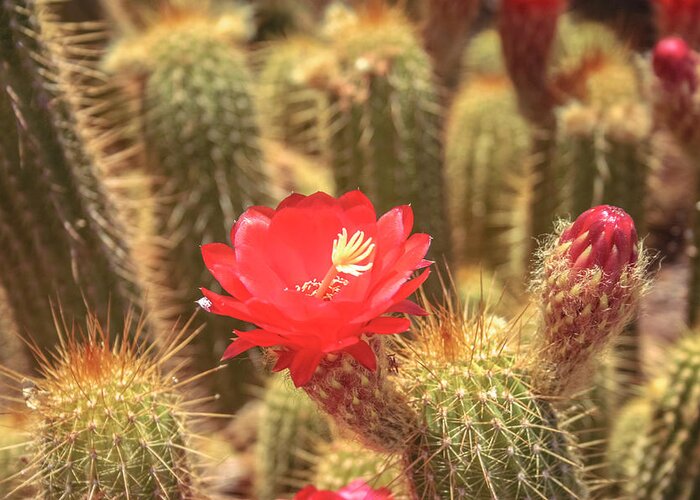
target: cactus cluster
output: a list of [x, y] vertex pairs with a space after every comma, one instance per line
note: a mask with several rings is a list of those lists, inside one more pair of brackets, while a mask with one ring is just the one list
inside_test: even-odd
[[[636, 243], [652, 229], [673, 235], [678, 246], [664, 262], [689, 259], [687, 325], [694, 329], [700, 307], [700, 218], [696, 211], [700, 118], [698, 0], [656, 0], [652, 14], [660, 39], [649, 56], [625, 31], [587, 20], [565, 0], [502, 0], [495, 11], [477, 0], [257, 1], [242, 5], [212, 0], [0, 0], [0, 373], [10, 381], [0, 391], [8, 409], [0, 424], [28, 430], [0, 438], [0, 492], [10, 497], [191, 499], [227, 490], [245, 498], [335, 498], [366, 493], [371, 498], [694, 498], [700, 470], [695, 441], [699, 387], [697, 333], [677, 343], [660, 372], [647, 370], [649, 333], [633, 320], [646, 291], [649, 257]], [[200, 484], [188, 411], [207, 417], [241, 407], [250, 394], [261, 394], [262, 411], [233, 440], [246, 446], [221, 447], [222, 461], [246, 465], [230, 478]], [[269, 363], [276, 373], [261, 391], [247, 389]], [[682, 329], [667, 321], [658, 337], [675, 338]], [[204, 432], [222, 441], [219, 426], [211, 422]], [[664, 186], [680, 174], [684, 186], [673, 190]], [[408, 298], [424, 285], [419, 306]], [[85, 335], [73, 327], [88, 317]], [[247, 351], [247, 359], [220, 363]]]

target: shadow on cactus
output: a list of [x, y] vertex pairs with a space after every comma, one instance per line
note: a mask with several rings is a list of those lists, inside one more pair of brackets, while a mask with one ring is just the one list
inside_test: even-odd
[[[182, 392], [194, 379], [178, 381], [176, 372], [164, 369], [165, 363], [187, 345], [198, 332], [188, 333], [187, 328], [171, 333], [166, 349], [161, 350], [143, 343], [143, 323], [135, 324], [135, 338], [112, 337], [108, 328], [103, 328], [93, 316], [87, 316], [85, 329], [69, 326], [57, 318], [58, 348], [51, 354], [44, 353], [37, 346], [33, 348], [41, 373], [37, 376], [26, 376], [1, 366], [0, 372], [9, 383], [21, 388], [27, 408], [11, 410], [28, 418], [27, 465], [7, 480], [14, 493], [32, 486], [39, 495], [48, 498], [159, 498], [182, 499], [198, 498], [199, 488], [190, 449], [192, 416], [188, 408], [199, 401], [187, 402]], [[133, 319], [127, 316], [125, 323], [129, 327]]]

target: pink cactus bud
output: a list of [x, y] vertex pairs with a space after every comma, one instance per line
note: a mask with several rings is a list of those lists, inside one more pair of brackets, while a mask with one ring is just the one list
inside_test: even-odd
[[617, 207], [606, 205], [602, 205], [590, 209], [579, 216], [571, 227], [564, 231], [560, 237], [559, 244], [571, 242], [567, 254], [574, 270], [590, 269], [596, 266], [601, 267], [606, 276], [618, 276], [627, 265], [634, 264], [637, 260], [637, 234], [633, 220], [625, 211]]
[[548, 116], [554, 103], [547, 76], [550, 51], [555, 36], [557, 20], [567, 4], [566, 0], [502, 0], [499, 21], [499, 29], [506, 66], [516, 88], [520, 105], [525, 115], [531, 120], [540, 121]]
[[691, 47], [696, 50], [700, 48], [700, 0], [655, 0], [657, 16], [657, 22], [659, 34], [663, 37], [671, 35], [679, 36], [688, 42]]
[[624, 328], [633, 316], [640, 295], [645, 287], [644, 260], [638, 253], [636, 229], [631, 217], [621, 208], [604, 205], [587, 210], [572, 224], [565, 228], [544, 252], [540, 278], [536, 284], [542, 311], [542, 321], [538, 365], [543, 371], [540, 381], [540, 392], [558, 396], [579, 389], [587, 379], [589, 369], [596, 355], [608, 345]]
[[697, 77], [696, 73], [697, 57], [683, 39], [676, 37], [668, 37], [658, 42], [654, 49], [652, 62], [654, 72], [658, 78], [662, 81], [667, 90], [671, 91], [681, 85], [686, 84], [692, 93], [697, 89]]

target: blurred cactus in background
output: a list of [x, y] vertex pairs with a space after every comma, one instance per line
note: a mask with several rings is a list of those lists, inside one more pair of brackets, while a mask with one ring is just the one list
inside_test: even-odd
[[304, 394], [295, 390], [292, 383], [280, 375], [270, 377], [264, 395], [262, 412], [258, 426], [257, 455], [257, 497], [261, 500], [274, 500], [283, 495], [290, 494], [299, 488], [310, 467], [307, 456], [314, 453], [316, 447], [330, 439], [329, 424], [313, 402]]
[[[150, 227], [141, 227], [137, 246], [141, 262], [139, 276], [146, 292], [146, 305], [160, 332], [166, 331], [193, 311], [197, 294], [196, 287], [204, 283], [198, 245], [227, 239], [231, 222], [248, 206], [266, 202], [269, 186], [263, 164], [259, 119], [253, 93], [253, 81], [241, 44], [248, 32], [246, 12], [224, 11], [214, 15], [195, 7], [163, 6], [149, 18], [149, 26], [127, 30], [105, 56], [105, 68], [136, 104], [137, 112], [127, 118], [126, 134], [137, 132], [142, 151], [142, 165], [130, 165], [152, 178], [151, 199], [155, 200]], [[210, 368], [219, 360], [228, 329], [212, 319], [207, 321], [209, 333], [201, 338], [192, 349], [198, 370]], [[215, 378], [228, 408], [242, 395], [239, 391], [223, 391], [233, 373], [230, 369]]]
[[82, 140], [88, 131], [80, 119], [81, 108], [90, 104], [90, 90], [99, 91], [99, 86], [93, 87], [81, 61], [89, 57], [89, 47], [79, 47], [80, 30], [57, 19], [57, 4], [49, 0], [30, 0], [21, 2], [3, 2], [0, 11], [0, 62], [2, 66], [2, 91], [0, 95], [0, 116], [3, 122], [2, 145], [0, 149], [0, 240], [3, 251], [0, 257], [0, 283], [7, 292], [5, 299], [21, 333], [30, 335], [45, 346], [53, 342], [53, 322], [50, 303], [60, 303], [66, 316], [78, 318], [85, 314], [86, 304], [105, 322], [111, 309], [115, 325], [132, 302], [139, 303], [138, 289], [134, 284], [134, 268], [126, 228], [95, 166], [92, 152]]

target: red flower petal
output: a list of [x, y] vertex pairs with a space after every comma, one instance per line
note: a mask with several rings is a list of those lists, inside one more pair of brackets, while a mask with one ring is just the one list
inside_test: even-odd
[[417, 304], [409, 300], [404, 300], [399, 302], [391, 307], [385, 312], [390, 313], [402, 313], [420, 316], [424, 316], [429, 315], [427, 311]]
[[289, 368], [294, 357], [294, 353], [291, 351], [285, 350], [276, 351], [278, 358], [272, 370], [274, 372], [278, 372], [284, 369]]
[[230, 236], [231, 242], [235, 247], [236, 235], [240, 227], [244, 227], [253, 221], [269, 223], [269, 221], [274, 214], [274, 210], [268, 207], [260, 206], [252, 206], [245, 211], [234, 224]]
[[287, 207], [292, 207], [297, 205], [307, 197], [299, 193], [292, 193], [278, 204], [276, 211], [278, 212]]
[[309, 382], [320, 362], [324, 354], [313, 350], [303, 350], [295, 353], [293, 359], [289, 368], [291, 377], [293, 382], [296, 387], [300, 387]]
[[251, 322], [255, 320], [251, 314], [246, 304], [234, 298], [217, 294], [205, 288], [199, 288], [207, 302], [202, 301], [198, 302], [202, 308], [209, 312], [220, 315], [228, 316], [242, 320]]
[[244, 339], [237, 338], [233, 341], [226, 349], [221, 359], [223, 361], [235, 357], [244, 352], [252, 348], [257, 346], [257, 345]]
[[349, 354], [361, 364], [371, 371], [375, 371], [377, 363], [375, 353], [367, 343], [363, 341], [360, 341], [355, 344], [342, 350]]
[[410, 322], [407, 318], [387, 317], [379, 317], [369, 322], [365, 328], [366, 333], [385, 334], [391, 334], [404, 332], [410, 329]]
[[217, 243], [204, 244], [201, 249], [204, 262], [206, 267], [226, 291], [238, 299], [243, 300], [250, 298], [251, 294], [243, 285], [238, 278], [238, 270], [236, 264], [236, 259], [234, 250], [225, 244]]
[[256, 330], [242, 331], [234, 330], [234, 333], [240, 338], [261, 347], [268, 347], [285, 344], [286, 340], [285, 338], [277, 334], [260, 329], [254, 329]]
[[[369, 348], [361, 339], [364, 334], [388, 334], [406, 330], [410, 324], [406, 318], [378, 318], [389, 311], [424, 315], [424, 310], [406, 299], [428, 276], [427, 272], [408, 282], [416, 270], [430, 265], [424, 258], [430, 243], [429, 235], [417, 234], [411, 236], [413, 213], [410, 206], [396, 207], [378, 220], [371, 202], [358, 190], [336, 198], [320, 192], [309, 196], [295, 194], [282, 201], [276, 209], [253, 207], [245, 211], [237, 221], [232, 232], [232, 248], [219, 244], [205, 245], [202, 250], [206, 266], [232, 296], [228, 297], [205, 290], [200, 305], [208, 311], [241, 319], [256, 325], [257, 330], [238, 333], [238, 338], [227, 351], [227, 356], [255, 345], [275, 349], [278, 355], [275, 371], [288, 368], [297, 387], [309, 381], [325, 353], [342, 351], [350, 353], [366, 366], [373, 367], [376, 362]], [[343, 254], [341, 248], [335, 258], [348, 259], [343, 269], [356, 272], [338, 272], [333, 261], [334, 243], [343, 230], [351, 240], [361, 230], [363, 242], [372, 239], [372, 252], [355, 263], [351, 253]], [[322, 298], [315, 294], [325, 278], [331, 281]]]

